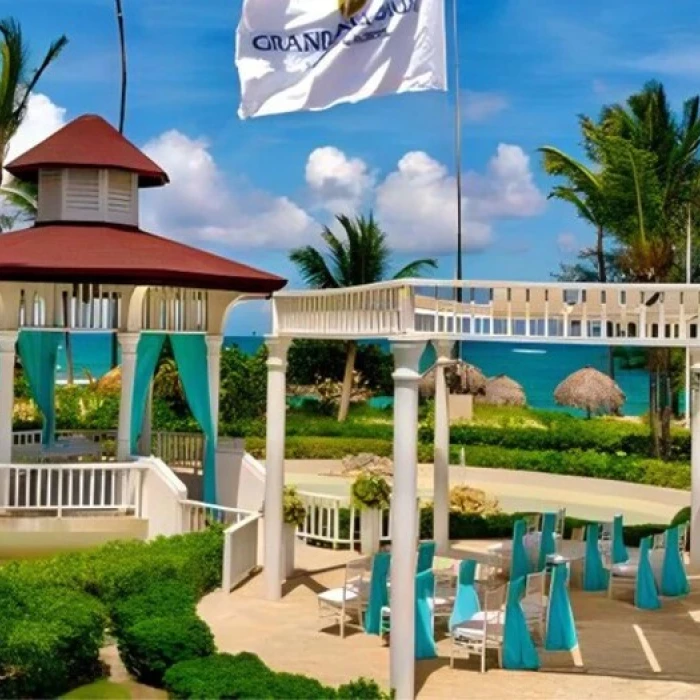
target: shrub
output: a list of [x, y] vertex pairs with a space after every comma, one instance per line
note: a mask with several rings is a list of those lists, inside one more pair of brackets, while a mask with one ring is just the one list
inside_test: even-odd
[[144, 619], [122, 632], [118, 640], [119, 653], [128, 671], [141, 682], [158, 686], [162, 685], [164, 673], [172, 666], [181, 661], [207, 656], [216, 652], [213, 637], [207, 625], [195, 615], [187, 612], [171, 611], [170, 616], [164, 617]]
[[338, 688], [337, 697], [344, 700], [389, 700], [391, 695], [383, 691], [375, 681], [363, 678], [359, 678], [358, 680], [342, 685]]
[[295, 486], [286, 486], [284, 490], [283, 499], [283, 519], [286, 524], [300, 526], [304, 523], [306, 516], [306, 509], [302, 500]]
[[389, 507], [391, 494], [391, 487], [388, 481], [381, 475], [365, 472], [358, 475], [352, 485], [351, 492], [353, 503], [357, 509], [378, 509], [383, 510]]
[[460, 513], [473, 513], [486, 516], [495, 514], [501, 511], [497, 499], [488, 496], [484, 491], [462, 484], [454, 486], [450, 491], [450, 510]]
[[690, 522], [691, 516], [691, 510], [690, 506], [687, 506], [678, 511], [678, 512], [674, 517], [671, 522], [672, 527], [682, 524]]

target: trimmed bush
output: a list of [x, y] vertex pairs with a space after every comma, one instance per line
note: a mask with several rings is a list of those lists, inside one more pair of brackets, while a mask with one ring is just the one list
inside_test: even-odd
[[121, 633], [118, 639], [118, 644], [120, 655], [128, 671], [141, 682], [161, 687], [165, 673], [170, 667], [179, 662], [211, 655], [216, 651], [212, 634], [207, 625], [194, 614], [186, 612], [179, 614], [172, 610], [170, 616], [145, 619], [133, 625]]
[[357, 680], [340, 686], [337, 692], [337, 698], [345, 700], [389, 700], [391, 695], [383, 691], [375, 681], [363, 678]]
[[690, 522], [691, 516], [691, 510], [690, 506], [687, 506], [678, 511], [678, 512], [674, 517], [671, 522], [671, 527], [675, 526]]

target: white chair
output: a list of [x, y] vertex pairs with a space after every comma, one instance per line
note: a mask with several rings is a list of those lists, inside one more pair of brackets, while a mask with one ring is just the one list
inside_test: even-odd
[[524, 517], [526, 524], [526, 534], [536, 533], [541, 530], [541, 521], [542, 517], [541, 513], [535, 513]]
[[344, 638], [346, 621], [348, 617], [356, 617], [358, 624], [361, 628], [363, 621], [363, 613], [368, 600], [371, 565], [371, 558], [365, 557], [350, 562], [346, 565], [344, 585], [340, 588], [330, 589], [318, 594], [319, 616], [321, 620], [333, 619], [338, 623], [340, 630], [340, 636]]
[[528, 627], [532, 632], [537, 631], [541, 640], [544, 640], [546, 625], [546, 614], [548, 606], [548, 597], [546, 593], [546, 575], [544, 571], [543, 572], [533, 573], [527, 576], [526, 583], [525, 593], [521, 603]]
[[481, 657], [481, 673], [486, 672], [486, 654], [489, 649], [494, 649], [498, 651], [499, 664], [502, 668], [503, 643], [505, 620], [505, 613], [504, 609], [507, 593], [507, 584], [487, 591], [484, 596], [483, 610], [469, 619], [454, 626], [450, 632], [452, 640], [450, 662], [450, 667], [454, 668], [455, 655], [462, 653], [466, 659], [473, 654]]
[[679, 549], [683, 558], [688, 547], [689, 523], [687, 522], [681, 524], [678, 526], [679, 532]]
[[559, 544], [564, 538], [566, 519], [566, 508], [562, 508], [557, 511], [555, 526], [555, 535], [558, 536], [557, 541], [557, 547]]
[[612, 552], [610, 551], [605, 553], [604, 558], [604, 563], [609, 572], [608, 591], [608, 597], [612, 599], [614, 592], [614, 587], [619, 586], [629, 589], [635, 587], [639, 563], [638, 558], [630, 559], [625, 562], [614, 564], [612, 562]]
[[456, 580], [453, 570], [448, 571], [440, 571], [435, 574], [435, 590], [433, 602], [433, 609], [435, 620], [449, 620], [454, 606], [456, 591]]

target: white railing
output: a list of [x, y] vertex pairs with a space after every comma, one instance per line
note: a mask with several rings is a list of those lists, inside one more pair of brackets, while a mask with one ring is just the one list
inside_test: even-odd
[[80, 511], [115, 511], [141, 517], [141, 491], [143, 475], [143, 465], [107, 463], [102, 464], [50, 464], [28, 465], [22, 464], [0, 465], [0, 485], [4, 492], [0, 501], [0, 508], [14, 514], [38, 512], [54, 512], [59, 518], [67, 511], [74, 513]]
[[224, 592], [228, 593], [252, 573], [259, 565], [258, 557], [259, 549], [259, 530], [262, 517], [260, 513], [249, 513], [246, 517], [230, 527], [224, 532], [224, 545], [222, 579], [222, 587]]
[[661, 284], [531, 283], [478, 281], [458, 283], [450, 280], [403, 280], [336, 290], [316, 290], [300, 292], [279, 292], [274, 295], [274, 334], [301, 337], [376, 337], [399, 336], [436, 337], [490, 340], [553, 341], [616, 345], [628, 344], [632, 338], [637, 346], [700, 346], [700, 289], [697, 285]]
[[[356, 511], [347, 497], [301, 491], [299, 495], [304, 504], [306, 511], [306, 516], [303, 524], [297, 528], [297, 536], [305, 540], [318, 541], [328, 543], [334, 548], [347, 545], [352, 549], [357, 539], [355, 535]], [[349, 509], [348, 536], [341, 538], [341, 513], [343, 509]]]
[[176, 468], [191, 469], [196, 473], [202, 470], [204, 451], [204, 436], [200, 433], [157, 432], [155, 436], [154, 454], [161, 459], [171, 467]]
[[183, 532], [197, 532], [205, 529], [212, 524], [219, 524], [227, 527], [238, 524], [251, 515], [251, 511], [235, 508], [220, 506], [192, 500], [181, 500]]

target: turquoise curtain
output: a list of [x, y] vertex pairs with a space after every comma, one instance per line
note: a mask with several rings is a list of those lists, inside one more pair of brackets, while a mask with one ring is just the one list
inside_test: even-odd
[[166, 338], [165, 334], [149, 334], [142, 334], [138, 342], [132, 402], [132, 411], [130, 429], [130, 448], [132, 456], [137, 453], [137, 445], [141, 432], [148, 396], [150, 383], [153, 376]]
[[472, 616], [480, 611], [481, 607], [474, 583], [477, 562], [475, 560], [467, 559], [460, 562], [455, 600], [449, 623], [450, 629], [463, 622], [469, 620]]
[[639, 561], [636, 580], [635, 591], [635, 606], [640, 609], [649, 610], [659, 609], [661, 605], [658, 595], [653, 571], [650, 560], [649, 553], [653, 538], [650, 536], [642, 539], [640, 544]]
[[662, 595], [671, 597], [682, 596], [689, 593], [689, 584], [682, 557], [679, 547], [679, 527], [673, 527], [667, 530], [665, 537], [665, 548], [662, 571], [661, 584], [661, 591]]
[[42, 443], [47, 446], [53, 444], [55, 437], [55, 379], [58, 350], [63, 334], [58, 332], [26, 330], [22, 330], [18, 337], [18, 349], [23, 369], [28, 382], [31, 394], [44, 417], [42, 433]]
[[608, 585], [608, 578], [609, 574], [603, 565], [602, 558], [599, 547], [600, 524], [595, 523], [587, 524], [586, 533], [586, 539], [584, 565], [584, 576], [583, 587], [585, 591], [602, 591], [607, 589]]
[[374, 557], [373, 561], [367, 610], [365, 614], [365, 630], [367, 634], [381, 635], [382, 631], [382, 625], [381, 612], [382, 608], [388, 604], [388, 594], [387, 579], [389, 571], [390, 561], [390, 554], [386, 552], [379, 552]]
[[547, 557], [555, 553], [556, 549], [555, 537], [554, 535], [555, 531], [557, 514], [552, 512], [548, 512], [543, 514], [542, 526], [538, 564], [538, 571], [544, 570], [547, 562]]
[[433, 541], [428, 541], [426, 542], [421, 542], [418, 547], [417, 566], [417, 573], [421, 573], [425, 571], [432, 570], [436, 547], [436, 543]]
[[417, 574], [415, 580], [415, 659], [422, 659], [436, 658], [437, 654], [434, 632], [434, 616], [432, 607], [434, 598], [435, 582], [434, 572], [430, 569]]
[[523, 541], [526, 531], [526, 522], [523, 518], [514, 522], [512, 548], [512, 555], [510, 577], [511, 581], [526, 576], [530, 573], [530, 565], [528, 555]]
[[535, 646], [527, 626], [526, 619], [520, 603], [525, 591], [526, 577], [522, 577], [510, 581], [509, 585], [505, 611], [503, 658], [503, 668], [514, 670], [538, 670], [540, 666], [539, 657]]
[[548, 651], [570, 651], [578, 646], [578, 638], [568, 588], [569, 567], [565, 562], [552, 565], [549, 606], [548, 611], [544, 647]]
[[189, 406], [205, 437], [205, 451], [203, 468], [204, 476], [204, 501], [214, 505], [217, 501], [215, 461], [216, 463], [216, 437], [211, 409], [208, 370], [207, 349], [204, 336], [197, 334], [188, 335], [172, 334], [170, 338], [180, 377]]
[[613, 520], [612, 545], [612, 558], [613, 564], [623, 563], [629, 561], [629, 556], [624, 543], [623, 522], [623, 515], [616, 515]]

